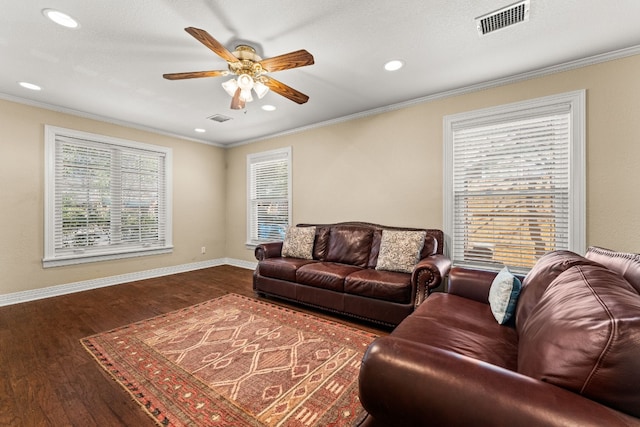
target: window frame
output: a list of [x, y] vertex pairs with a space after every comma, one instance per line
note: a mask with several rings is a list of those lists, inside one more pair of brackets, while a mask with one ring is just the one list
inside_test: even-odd
[[[168, 253], [173, 252], [172, 231], [172, 148], [122, 139], [86, 132], [49, 125], [45, 125], [44, 137], [45, 143], [44, 205], [44, 248], [43, 267], [46, 268], [127, 258]], [[55, 244], [56, 228], [56, 141], [58, 137], [65, 137], [82, 140], [111, 149], [117, 148], [150, 151], [164, 158], [164, 176], [161, 182], [164, 187], [164, 223], [162, 227], [164, 235], [164, 244], [150, 246], [142, 242], [138, 245], [129, 245], [119, 248], [109, 245], [99, 248], [92, 246], [91, 250], [74, 253], [67, 251], [56, 250]]]
[[[585, 159], [586, 115], [586, 90], [578, 90], [504, 105], [445, 116], [443, 120], [443, 226], [445, 234], [445, 253], [458, 265], [464, 265], [452, 251], [455, 246], [454, 201], [454, 130], [497, 124], [545, 115], [550, 115], [561, 108], [569, 108], [569, 126], [570, 138], [568, 150], [569, 154], [568, 177], [569, 182], [568, 243], [567, 249], [579, 253], [584, 253], [586, 246], [586, 163]], [[530, 268], [520, 266], [509, 266], [514, 272], [525, 273]], [[498, 268], [488, 265], [481, 267], [491, 270]]]
[[[246, 199], [247, 203], [246, 232], [246, 242], [245, 244], [247, 248], [254, 248], [259, 244], [277, 241], [277, 239], [271, 240], [266, 240], [257, 238], [257, 230], [252, 229], [253, 223], [252, 218], [254, 215], [252, 193], [255, 185], [252, 174], [252, 165], [271, 161], [275, 158], [282, 157], [286, 159], [287, 165], [287, 203], [288, 207], [287, 212], [287, 226], [290, 226], [292, 222], [292, 150], [290, 146], [262, 152], [248, 154], [246, 162], [246, 174], [247, 188]], [[256, 226], [259, 227], [259, 222], [256, 222]]]

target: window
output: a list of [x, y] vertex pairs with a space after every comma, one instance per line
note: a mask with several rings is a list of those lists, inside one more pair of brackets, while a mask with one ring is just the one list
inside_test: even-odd
[[534, 265], [538, 258], [548, 251], [566, 249], [580, 253], [584, 252], [585, 231], [584, 90], [509, 105], [444, 117], [444, 148], [445, 156], [444, 173], [444, 226], [447, 237], [449, 254], [455, 264], [483, 268], [496, 269], [506, 265], [515, 271], [524, 273]]
[[43, 264], [47, 267], [170, 252], [172, 248], [171, 219], [170, 211], [171, 191], [170, 183], [171, 149], [61, 128], [45, 126], [45, 250]]
[[247, 245], [252, 246], [265, 242], [283, 240], [291, 218], [291, 147], [287, 148], [247, 155], [247, 173], [248, 193]]

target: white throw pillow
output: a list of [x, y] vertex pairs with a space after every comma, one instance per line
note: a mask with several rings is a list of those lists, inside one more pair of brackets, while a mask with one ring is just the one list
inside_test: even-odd
[[300, 227], [290, 226], [287, 230], [283, 244], [281, 254], [284, 257], [307, 259], [313, 259], [313, 250], [315, 238], [316, 227]]
[[493, 315], [499, 324], [505, 324], [513, 315], [515, 311], [517, 300], [521, 290], [521, 281], [511, 273], [506, 266], [505, 266], [494, 279], [491, 286], [489, 294], [489, 302]]

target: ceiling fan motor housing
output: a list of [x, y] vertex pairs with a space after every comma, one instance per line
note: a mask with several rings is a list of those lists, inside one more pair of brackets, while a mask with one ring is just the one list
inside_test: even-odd
[[256, 54], [255, 49], [247, 45], [240, 45], [235, 48], [233, 55], [238, 58], [238, 62], [229, 62], [228, 68], [233, 73], [237, 75], [247, 74], [256, 79], [264, 72], [263, 68], [259, 62], [263, 59]]

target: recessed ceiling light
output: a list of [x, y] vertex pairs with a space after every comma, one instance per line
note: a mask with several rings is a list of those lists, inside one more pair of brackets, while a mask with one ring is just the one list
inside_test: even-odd
[[200, 133], [205, 133], [206, 131], [205, 129], [199, 128], [195, 128], [194, 131]]
[[268, 104], [261, 106], [261, 108], [265, 111], [275, 111], [276, 109], [276, 107], [272, 105]]
[[42, 89], [40, 86], [31, 83], [25, 82], [19, 82], [18, 84], [22, 87], [30, 90], [39, 91]]
[[404, 66], [404, 62], [400, 60], [392, 60], [387, 62], [384, 66], [385, 70], [390, 71], [395, 71], [400, 69]]
[[56, 23], [60, 25], [65, 27], [74, 29], [79, 27], [79, 23], [75, 19], [68, 15], [62, 12], [52, 9], [43, 9], [42, 12], [44, 16]]

